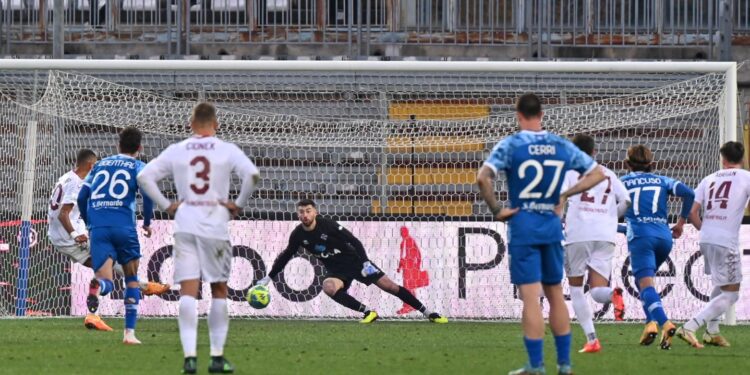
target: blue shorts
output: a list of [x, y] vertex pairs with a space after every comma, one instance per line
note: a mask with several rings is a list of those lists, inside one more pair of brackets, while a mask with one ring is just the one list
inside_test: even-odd
[[511, 282], [517, 285], [530, 284], [540, 282], [547, 285], [555, 285], [561, 282], [563, 275], [564, 250], [561, 242], [553, 242], [555, 243], [536, 245], [509, 246]]
[[135, 228], [119, 227], [96, 227], [91, 230], [90, 246], [91, 250], [92, 268], [96, 271], [103, 266], [107, 259], [110, 258], [122, 265], [141, 257], [139, 239]]
[[634, 276], [637, 280], [644, 277], [654, 277], [656, 271], [667, 259], [672, 248], [673, 240], [669, 239], [654, 237], [638, 237], [628, 241], [628, 249], [630, 253], [631, 269]]

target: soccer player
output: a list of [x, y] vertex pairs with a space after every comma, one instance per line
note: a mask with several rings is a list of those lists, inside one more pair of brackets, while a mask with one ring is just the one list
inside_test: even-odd
[[[704, 259], [705, 273], [710, 274], [714, 286], [710, 301], [705, 308], [677, 330], [676, 335], [698, 349], [704, 346], [695, 337], [696, 331], [706, 323], [707, 329], [703, 336], [703, 343], [724, 347], [730, 346], [729, 342], [719, 333], [719, 317], [727, 311], [739, 298], [739, 291], [742, 278], [742, 267], [739, 243], [739, 232], [745, 209], [750, 198], [750, 173], [742, 168], [744, 148], [740, 142], [727, 142], [720, 149], [722, 169], [708, 176], [701, 181], [696, 190], [695, 199], [691, 214], [691, 221], [700, 232], [699, 246]], [[699, 216], [700, 210], [704, 211], [702, 221]]]
[[[658, 334], [657, 322], [662, 331], [660, 347], [666, 350], [671, 349], [671, 342], [677, 327], [670, 321], [662, 305], [660, 297], [654, 286], [655, 273], [662, 263], [667, 259], [672, 248], [673, 240], [680, 237], [692, 206], [694, 198], [694, 192], [682, 183], [667, 177], [651, 173], [653, 165], [653, 155], [650, 149], [642, 144], [628, 148], [626, 163], [631, 172], [621, 178], [631, 196], [632, 206], [628, 208], [626, 216], [628, 248], [630, 255], [631, 269], [639, 291], [646, 319], [646, 324], [640, 340], [641, 345], [651, 345]], [[670, 230], [668, 223], [668, 210], [667, 203], [670, 194], [682, 198], [682, 208], [677, 224]]]
[[428, 309], [408, 290], [392, 281], [383, 271], [370, 261], [362, 244], [352, 233], [335, 221], [324, 217], [319, 217], [315, 202], [309, 199], [303, 199], [297, 203], [297, 214], [301, 223], [291, 233], [287, 247], [275, 260], [271, 270], [266, 277], [258, 281], [258, 285], [266, 285], [281, 272], [294, 255], [301, 249], [321, 260], [327, 272], [323, 283], [323, 291], [336, 302], [352, 310], [360, 312], [364, 315], [360, 323], [371, 323], [378, 319], [378, 314], [347, 293], [352, 282], [356, 280], [366, 285], [375, 284], [382, 290], [397, 297], [417, 310], [434, 323], [447, 323], [448, 319]]
[[[119, 154], [105, 158], [96, 163], [84, 182], [77, 199], [79, 207], [86, 207], [81, 212], [82, 219], [87, 223], [91, 233], [91, 256], [95, 277], [91, 280], [87, 306], [91, 312], [97, 311], [99, 303], [98, 295], [107, 295], [114, 289], [112, 269], [115, 261], [124, 268], [126, 286], [124, 299], [125, 309], [125, 328], [123, 338], [123, 344], [136, 345], [141, 343], [135, 336], [137, 309], [141, 295], [137, 272], [140, 258], [140, 247], [136, 225], [136, 194], [138, 190], [136, 175], [146, 164], [136, 159], [142, 148], [141, 142], [142, 133], [134, 127], [127, 127], [119, 133]], [[153, 204], [147, 195], [143, 195], [143, 230], [147, 238], [151, 236], [150, 222], [153, 214]]]
[[[154, 198], [158, 206], [174, 216], [174, 280], [181, 285], [178, 323], [184, 355], [183, 373], [197, 373], [197, 336], [198, 318], [196, 298], [201, 287], [201, 280], [210, 283], [212, 298], [208, 319], [211, 361], [209, 368], [209, 373], [232, 373], [235, 367], [223, 357], [229, 322], [227, 299], [232, 256], [228, 223], [246, 203], [259, 177], [259, 170], [238, 146], [221, 140], [215, 136], [219, 125], [215, 107], [208, 103], [200, 103], [193, 108], [191, 119], [192, 137], [170, 146], [155, 159], [151, 161], [139, 175], [138, 180], [147, 194]], [[173, 176], [179, 202], [171, 202], [158, 190], [157, 181]], [[228, 200], [233, 171], [242, 181], [240, 192], [234, 201]]]
[[[577, 196], [568, 199], [568, 207], [565, 218], [565, 272], [568, 278], [571, 300], [575, 314], [586, 335], [587, 342], [580, 353], [595, 353], [601, 351], [601, 345], [595, 332], [591, 308], [584, 294], [583, 284], [584, 276], [588, 276], [591, 295], [596, 302], [604, 304], [612, 302], [614, 306], [615, 316], [621, 318], [624, 312], [624, 306], [621, 288], [612, 288], [608, 286], [617, 233], [618, 218], [623, 216], [630, 202], [629, 194], [615, 173], [602, 166], [606, 179], [594, 187]], [[592, 137], [585, 135], [578, 135], [573, 138], [573, 143], [587, 154], [593, 157], [595, 153], [595, 142]], [[574, 185], [582, 177], [577, 171], [571, 170], [566, 173], [563, 183], [563, 192]]]
[[[92, 267], [88, 231], [79, 211], [77, 199], [85, 178], [96, 162], [98, 156], [90, 149], [80, 149], [76, 156], [76, 165], [75, 169], [66, 173], [59, 179], [50, 196], [50, 205], [48, 213], [48, 236], [54, 248], [75, 262], [90, 268]], [[98, 315], [91, 313], [85, 317], [84, 324], [87, 328], [108, 331], [112, 330]], [[169, 285], [156, 283], [142, 283], [141, 289], [145, 295], [161, 294], [169, 290]], [[120, 275], [124, 275], [122, 267], [116, 264], [114, 271]]]
[[[557, 351], [558, 372], [563, 375], [572, 373], [570, 358], [570, 320], [561, 285], [563, 269], [562, 227], [559, 215], [560, 203], [575, 195], [591, 188], [603, 180], [605, 176], [594, 160], [565, 139], [542, 130], [542, 107], [540, 99], [535, 94], [525, 94], [517, 100], [516, 109], [520, 132], [501, 140], [493, 149], [487, 160], [478, 172], [477, 182], [482, 197], [497, 220], [508, 221], [508, 246], [510, 257], [511, 281], [518, 286], [523, 304], [522, 323], [529, 360], [525, 367], [509, 374], [541, 374], [545, 372], [543, 361], [543, 341], [545, 325], [539, 298], [543, 290], [550, 303], [550, 325], [554, 334]], [[495, 194], [493, 181], [501, 170], [505, 173], [508, 181], [510, 207], [501, 207]], [[583, 177], [567, 191], [561, 193], [561, 185], [565, 171], [572, 169], [582, 173]]]

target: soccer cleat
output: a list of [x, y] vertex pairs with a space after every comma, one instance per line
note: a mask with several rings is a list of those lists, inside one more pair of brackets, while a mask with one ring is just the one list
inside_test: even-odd
[[212, 357], [210, 365], [208, 369], [208, 373], [233, 373], [234, 369], [233, 365], [222, 356]]
[[145, 288], [142, 289], [143, 295], [145, 296], [156, 295], [160, 295], [165, 293], [170, 290], [170, 284], [165, 284], [153, 282], [148, 282]]
[[704, 347], [698, 340], [695, 335], [696, 332], [686, 329], [683, 325], [676, 330], [676, 335], [681, 339], [686, 342], [693, 347], [699, 349]]
[[431, 313], [428, 318], [430, 322], [441, 324], [448, 323], [448, 319], [445, 317], [444, 317], [437, 313]]
[[730, 343], [719, 333], [715, 334], [710, 334], [712, 333], [705, 332], [702, 337], [705, 344], [722, 347], [731, 347]]
[[86, 328], [91, 329], [103, 331], [112, 331], [113, 329], [106, 324], [98, 315], [92, 314], [88, 314], [84, 320], [84, 324]]
[[670, 321], [666, 321], [662, 327], [662, 333], [660, 343], [660, 349], [667, 350], [671, 349], [672, 338], [675, 334], [677, 329], [675, 325]]
[[595, 341], [591, 341], [587, 342], [581, 350], [579, 350], [579, 353], [596, 353], [600, 351], [601, 351], [601, 347], [600, 343], [598, 339], [593, 340]]
[[197, 372], [197, 358], [195, 357], [188, 357], [184, 359], [183, 369], [182, 370], [182, 374], [196, 374]]
[[98, 280], [95, 278], [90, 281], [89, 295], [88, 295], [86, 300], [87, 308], [90, 313], [94, 314], [98, 310], [99, 304], [99, 295], [100, 285]]
[[620, 321], [624, 320], [625, 308], [623, 294], [623, 290], [618, 287], [613, 290], [611, 300], [612, 298], [612, 303], [614, 307], [614, 316], [616, 321]]
[[571, 365], [558, 365], [557, 370], [558, 368], [558, 375], [574, 375]]
[[128, 329], [126, 329], [124, 332], [123, 339], [123, 343], [127, 345], [139, 345], [142, 343], [135, 337], [134, 330]]
[[652, 321], [647, 323], [644, 329], [640, 339], [640, 344], [646, 346], [651, 345], [655, 339], [658, 334], [658, 330], [656, 322]]
[[360, 322], [362, 324], [367, 324], [372, 323], [378, 319], [379, 317], [376, 311], [372, 310], [369, 310], [364, 313], [364, 317], [363, 318]]
[[515, 370], [509, 372], [508, 375], [537, 375], [544, 374], [547, 372], [546, 371], [543, 365], [537, 368], [534, 368], [527, 364], [522, 368]]

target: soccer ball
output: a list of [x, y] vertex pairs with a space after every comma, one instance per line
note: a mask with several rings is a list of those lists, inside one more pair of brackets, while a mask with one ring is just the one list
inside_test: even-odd
[[267, 286], [257, 285], [250, 289], [245, 297], [251, 306], [256, 309], [262, 309], [268, 306], [270, 302], [271, 297], [270, 292]]

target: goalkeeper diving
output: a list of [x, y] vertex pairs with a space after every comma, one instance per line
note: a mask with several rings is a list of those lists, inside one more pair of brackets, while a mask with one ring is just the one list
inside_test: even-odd
[[356, 280], [366, 285], [375, 284], [382, 290], [397, 297], [420, 312], [432, 323], [448, 323], [447, 319], [438, 313], [431, 311], [408, 290], [392, 281], [384, 272], [369, 260], [362, 244], [353, 234], [335, 221], [324, 217], [319, 217], [315, 202], [309, 199], [303, 199], [297, 203], [297, 214], [301, 223], [291, 233], [287, 247], [276, 259], [269, 274], [258, 282], [257, 285], [266, 285], [281, 272], [297, 252], [301, 249], [314, 256], [322, 262], [326, 271], [323, 286], [324, 292], [336, 302], [352, 310], [362, 313], [363, 317], [360, 323], [371, 323], [378, 319], [378, 312], [369, 308], [347, 293], [352, 282]]

